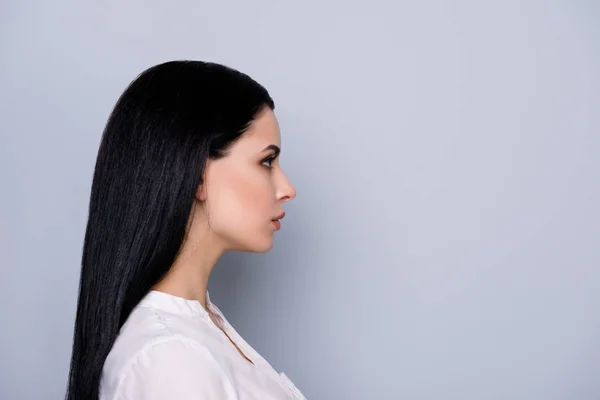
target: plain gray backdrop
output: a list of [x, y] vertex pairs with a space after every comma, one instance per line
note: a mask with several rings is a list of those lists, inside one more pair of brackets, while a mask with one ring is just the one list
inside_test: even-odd
[[147, 67], [173, 58], [217, 61], [243, 71], [267, 87], [275, 99], [283, 143], [281, 162], [299, 195], [286, 208], [287, 214], [272, 250], [265, 254], [228, 253], [219, 261], [209, 286], [212, 296], [233, 325], [277, 370], [286, 372], [309, 399], [514, 400], [591, 400], [600, 398], [600, 188], [600, 4], [596, 1], [300, 1], [221, 1], [95, 0], [10, 1], [0, 4], [0, 176], [1, 182], [0, 399], [61, 399], [64, 394], [71, 347], [83, 237], [96, 152], [107, 116], [126, 85]]

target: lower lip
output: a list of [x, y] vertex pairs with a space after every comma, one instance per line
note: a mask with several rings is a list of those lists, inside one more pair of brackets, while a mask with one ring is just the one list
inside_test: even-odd
[[281, 223], [277, 220], [273, 221], [272, 222], [273, 227], [274, 225], [275, 230], [280, 230], [281, 228]]

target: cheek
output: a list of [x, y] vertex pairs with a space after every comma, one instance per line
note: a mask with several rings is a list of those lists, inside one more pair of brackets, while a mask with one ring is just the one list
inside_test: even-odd
[[259, 213], [265, 208], [265, 197], [266, 187], [256, 182], [246, 181], [239, 181], [237, 185], [230, 190], [230, 195], [232, 207], [242, 213], [249, 213], [244, 219], [248, 219], [248, 217], [253, 214]]
[[254, 171], [234, 171], [223, 174], [214, 180], [212, 197], [210, 193], [211, 212], [221, 223], [221, 228], [232, 227], [243, 230], [255, 228], [256, 224], [264, 220], [265, 225], [271, 216], [272, 211], [272, 187], [268, 178]]

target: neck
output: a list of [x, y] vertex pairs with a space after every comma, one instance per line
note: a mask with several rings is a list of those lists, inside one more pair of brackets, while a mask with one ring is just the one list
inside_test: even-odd
[[211, 234], [199, 235], [191, 230], [188, 235], [177, 258], [166, 276], [152, 288], [156, 290], [191, 300], [196, 300], [200, 302], [204, 308], [207, 308], [206, 299], [206, 294], [210, 275], [216, 263], [224, 251]]

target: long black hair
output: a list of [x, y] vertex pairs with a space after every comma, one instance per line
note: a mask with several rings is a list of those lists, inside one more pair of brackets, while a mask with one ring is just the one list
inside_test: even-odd
[[120, 96], [107, 122], [98, 151], [92, 184], [87, 225], [84, 240], [71, 361], [66, 396], [67, 400], [98, 400], [102, 368], [121, 327], [135, 306], [152, 287], [164, 277], [171, 267], [185, 238], [186, 228], [198, 187], [202, 184], [206, 161], [226, 156], [228, 150], [246, 131], [251, 123], [266, 108], [274, 109], [274, 102], [265, 88], [245, 74], [220, 64], [197, 61], [171, 61], [151, 67], [140, 74]]

